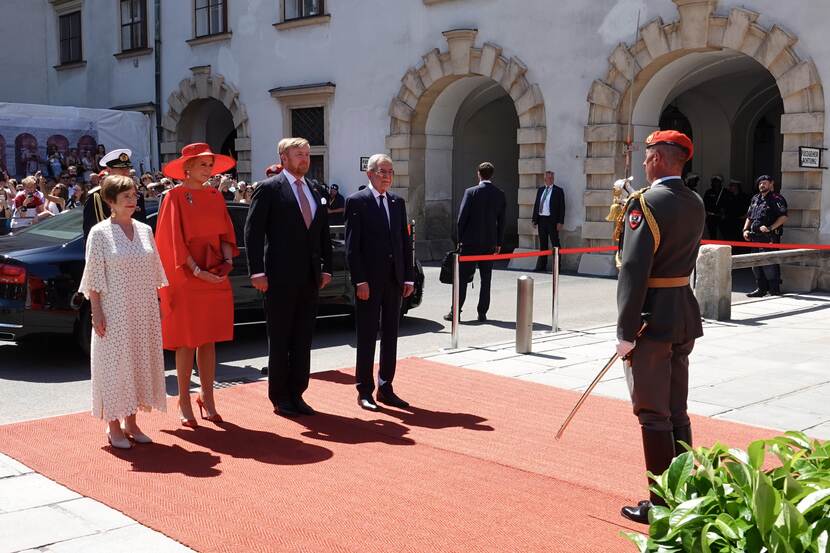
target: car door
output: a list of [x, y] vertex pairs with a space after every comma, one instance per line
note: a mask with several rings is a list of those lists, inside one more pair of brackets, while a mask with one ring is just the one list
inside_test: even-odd
[[261, 311], [263, 306], [261, 293], [252, 286], [248, 273], [247, 252], [244, 241], [244, 228], [248, 212], [248, 204], [228, 204], [227, 206], [233, 225], [240, 254], [233, 261], [234, 268], [229, 276], [232, 286], [234, 297], [234, 304], [237, 311], [246, 310]]

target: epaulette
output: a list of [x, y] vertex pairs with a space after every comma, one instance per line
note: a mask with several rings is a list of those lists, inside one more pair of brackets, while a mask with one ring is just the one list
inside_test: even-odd
[[652, 233], [654, 242], [653, 252], [657, 251], [661, 240], [659, 227], [644, 196], [645, 192], [649, 190], [651, 186], [647, 186], [631, 193], [626, 200], [624, 207], [615, 222], [613, 237], [614, 242], [618, 244], [618, 249], [615, 255], [615, 261], [618, 268], [621, 266], [622, 260], [621, 256], [622, 250], [622, 239], [625, 220], [631, 202], [638, 199], [648, 226]]

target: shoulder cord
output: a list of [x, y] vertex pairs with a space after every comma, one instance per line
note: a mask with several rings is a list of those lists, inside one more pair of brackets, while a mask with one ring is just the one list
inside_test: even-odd
[[96, 192], [93, 195], [94, 206], [97, 220], [99, 222], [105, 219], [100, 193]]

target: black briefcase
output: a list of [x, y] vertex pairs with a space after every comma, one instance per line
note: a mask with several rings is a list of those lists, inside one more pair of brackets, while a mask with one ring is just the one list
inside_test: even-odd
[[[447, 252], [444, 257], [441, 266], [439, 278], [440, 283], [453, 285], [453, 256], [458, 253], [460, 253], [460, 249], [456, 249]], [[469, 276], [466, 283], [472, 282], [474, 275], [474, 270]], [[460, 278], [459, 282], [461, 282], [461, 275]]]

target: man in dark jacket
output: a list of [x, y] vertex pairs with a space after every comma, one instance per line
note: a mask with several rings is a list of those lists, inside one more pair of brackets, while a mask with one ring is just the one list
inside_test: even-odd
[[310, 188], [310, 183], [305, 177], [310, 165], [310, 145], [304, 138], [285, 138], [279, 142], [278, 150], [284, 168], [282, 172], [259, 183], [254, 191], [245, 227], [245, 242], [252, 285], [263, 294], [269, 347], [269, 385], [268, 394], [276, 413], [285, 416], [312, 415], [316, 412], [301, 397], [309, 385], [311, 344], [319, 291], [330, 283], [332, 270], [332, 251], [327, 211], [321, 197]]
[[392, 160], [386, 154], [375, 154], [369, 158], [367, 173], [370, 185], [348, 197], [345, 203], [346, 255], [352, 282], [355, 287], [355, 305], [357, 329], [356, 380], [359, 407], [371, 411], [377, 411], [378, 407], [372, 396], [375, 387], [373, 372], [376, 341], [379, 329], [381, 336], [377, 400], [393, 407], [405, 408], [410, 405], [395, 394], [393, 387], [396, 365], [396, 351], [402, 298], [407, 297], [414, 292], [414, 271], [411, 242], [409, 238], [405, 203], [404, 199], [388, 191], [393, 182], [394, 172]]
[[[489, 162], [482, 162], [478, 168], [479, 185], [468, 188], [465, 192], [460, 207], [457, 225], [457, 235], [462, 255], [483, 255], [499, 253], [503, 244], [505, 229], [506, 198], [504, 192], [491, 183], [491, 179], [494, 173], [494, 165]], [[460, 264], [459, 314], [465, 301], [467, 283], [472, 280], [477, 265], [478, 266], [481, 282], [478, 306], [478, 321], [483, 322], [487, 320], [486, 316], [490, 303], [490, 292], [493, 262], [488, 260], [478, 262], [465, 262]], [[444, 318], [448, 321], [452, 321], [452, 308]]]
[[[687, 412], [688, 380], [688, 359], [697, 338], [703, 335], [698, 303], [689, 285], [705, 223], [705, 210], [701, 198], [684, 184], [681, 176], [684, 165], [693, 156], [693, 144], [687, 136], [677, 131], [656, 131], [646, 139], [645, 174], [651, 185], [644, 193], [635, 192], [628, 201], [623, 222], [619, 258], [617, 352], [624, 360], [630, 353], [632, 362], [626, 365], [626, 375], [635, 413], [641, 425], [646, 469], [658, 476], [668, 468], [675, 455], [686, 451], [679, 441], [691, 445], [692, 437], [690, 421]], [[647, 525], [651, 504], [665, 504], [653, 492], [650, 499], [622, 509], [622, 516]], [[649, 313], [646, 330], [639, 336], [645, 313]]]
[[[545, 186], [538, 189], [534, 204], [532, 219], [532, 223], [538, 230], [539, 250], [547, 250], [549, 242], [551, 248], [560, 247], [559, 234], [564, 222], [565, 211], [564, 190], [554, 184], [555, 175], [554, 171], [546, 171], [544, 177]], [[546, 272], [547, 256], [538, 256], [535, 271], [538, 272]]]

